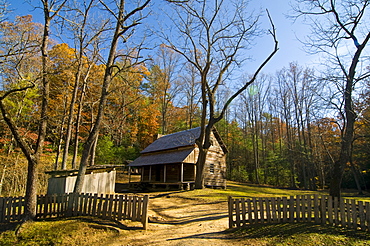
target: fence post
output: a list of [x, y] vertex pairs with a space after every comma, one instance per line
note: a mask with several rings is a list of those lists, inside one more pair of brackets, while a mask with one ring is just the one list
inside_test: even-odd
[[368, 202], [366, 202], [365, 205], [366, 209], [366, 213], [365, 215], [367, 226], [367, 230], [370, 231], [370, 203]]
[[142, 219], [143, 229], [146, 230], [147, 230], [148, 224], [148, 212], [149, 196], [147, 195], [145, 195], [143, 199], [142, 215]]
[[319, 213], [319, 202], [318, 195], [316, 194], [314, 194], [314, 217], [315, 223], [317, 223], [318, 224], [320, 220]]
[[228, 199], [228, 206], [229, 222], [229, 228], [232, 228], [234, 223], [233, 222], [233, 201], [232, 196], [229, 196]]

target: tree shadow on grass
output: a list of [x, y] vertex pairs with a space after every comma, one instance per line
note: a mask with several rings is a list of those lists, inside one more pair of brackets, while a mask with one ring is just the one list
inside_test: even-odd
[[247, 238], [251, 239], [279, 237], [290, 237], [294, 236], [298, 234], [321, 234], [339, 236], [339, 235], [344, 236], [348, 238], [354, 238], [364, 240], [370, 240], [370, 233], [363, 231], [359, 231], [351, 229], [332, 226], [326, 225], [321, 225], [309, 223], [287, 223], [283, 224], [257, 225], [251, 225], [243, 228], [231, 230], [229, 232], [233, 231], [233, 235], [238, 238]]
[[9, 223], [0, 223], [0, 233], [3, 232], [10, 230], [15, 231], [17, 227], [19, 227], [20, 224], [21, 226], [21, 222], [11, 222]]

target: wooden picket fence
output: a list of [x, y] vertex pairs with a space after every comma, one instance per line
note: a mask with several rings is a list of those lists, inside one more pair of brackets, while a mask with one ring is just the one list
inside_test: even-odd
[[228, 203], [229, 219], [229, 228], [241, 227], [253, 224], [268, 223], [283, 223], [310, 222], [318, 224], [326, 224], [350, 228], [358, 230], [370, 231], [370, 203], [351, 199], [334, 199], [330, 196], [306, 195], [301, 196], [279, 197], [249, 198], [235, 198], [229, 197]]
[[[78, 194], [70, 193], [70, 194], [39, 195], [37, 198], [37, 204], [36, 219], [81, 216], [94, 216], [114, 220], [126, 220], [138, 221], [142, 223], [144, 229], [147, 229], [148, 221], [148, 205], [149, 199], [147, 195], [143, 196], [118, 195]], [[24, 213], [25, 197], [0, 197], [0, 223], [5, 223], [15, 221], [21, 221]]]

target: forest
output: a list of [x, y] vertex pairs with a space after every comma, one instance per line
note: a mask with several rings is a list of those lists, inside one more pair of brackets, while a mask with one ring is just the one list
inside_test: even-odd
[[[155, 29], [146, 25], [158, 19], [152, 1], [101, 1], [93, 0], [75, 1], [41, 0], [38, 5], [44, 12], [44, 23], [35, 22], [32, 15], [18, 16], [13, 20], [6, 18], [11, 10], [7, 1], [2, 0], [0, 15], [0, 100], [1, 104], [0, 131], [0, 196], [16, 196], [26, 194], [32, 174], [37, 180], [37, 193], [45, 192], [47, 178], [44, 172], [48, 170], [77, 169], [83, 165], [126, 164], [139, 156], [140, 151], [153, 141], [158, 134], [168, 134], [200, 126], [214, 125], [221, 135], [229, 151], [227, 158], [227, 176], [229, 180], [284, 187], [315, 190], [331, 188], [332, 177], [338, 174], [336, 164], [345, 155], [340, 184], [342, 188], [358, 189], [360, 193], [370, 187], [370, 70], [367, 43], [370, 37], [366, 12], [369, 1], [327, 1], [295, 1], [300, 4], [295, 7], [297, 17], [313, 15], [314, 36], [302, 43], [327, 59], [321, 66], [303, 66], [294, 61], [271, 74], [263, 73], [263, 61], [254, 74], [242, 74], [238, 69], [248, 58], [246, 54], [253, 46], [253, 40], [261, 37], [271, 41], [271, 55], [265, 59], [266, 64], [278, 49], [273, 18], [264, 12], [262, 16], [271, 22], [269, 32], [263, 32], [257, 24], [261, 15], [241, 14], [242, 5], [228, 6], [229, 19], [221, 14], [223, 1], [163, 1], [167, 15], [165, 24]], [[206, 3], [215, 8], [213, 12], [207, 11]], [[318, 18], [332, 13], [337, 14], [322, 20]], [[300, 7], [316, 2], [306, 10]]]

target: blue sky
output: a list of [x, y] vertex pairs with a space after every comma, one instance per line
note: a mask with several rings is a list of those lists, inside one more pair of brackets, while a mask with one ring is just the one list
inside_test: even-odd
[[[309, 27], [299, 22], [293, 23], [293, 20], [286, 18], [286, 14], [288, 14], [290, 10], [289, 0], [250, 0], [250, 7], [256, 9], [262, 9], [263, 11], [267, 8], [269, 11], [274, 22], [276, 28], [279, 44], [279, 51], [262, 72], [267, 73], [274, 73], [283, 67], [287, 67], [290, 62], [297, 62], [301, 65], [313, 65], [314, 57], [305, 53], [302, 45], [297, 38], [302, 39], [309, 31]], [[245, 65], [244, 72], [247, 73], [252, 73], [256, 67], [260, 64], [273, 49], [273, 41], [271, 37], [264, 37], [256, 40], [256, 44], [250, 52], [251, 56], [255, 59]], [[35, 9], [23, 0], [9, 0], [10, 4], [10, 8], [14, 10], [9, 19], [13, 20], [15, 15], [24, 15], [29, 14], [33, 15], [35, 22], [43, 22], [41, 9]], [[261, 18], [263, 27], [269, 27], [269, 21], [266, 14]], [[39, 5], [41, 1], [35, 0], [30, 1], [38, 5]]]

